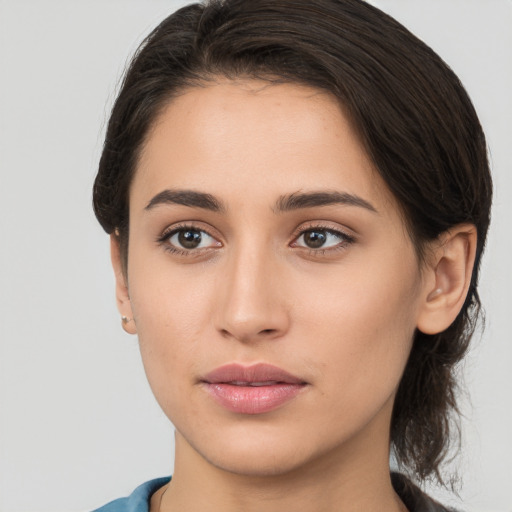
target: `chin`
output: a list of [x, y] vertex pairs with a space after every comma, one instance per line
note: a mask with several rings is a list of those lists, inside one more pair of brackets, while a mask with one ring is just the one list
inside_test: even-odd
[[188, 443], [200, 457], [214, 467], [233, 474], [249, 477], [258, 478], [282, 476], [299, 471], [306, 466], [310, 467], [314, 460], [319, 460], [332, 451], [334, 447], [322, 446], [320, 439], [316, 444], [314, 439], [310, 438], [308, 444], [292, 435], [278, 435], [274, 432], [274, 436], [261, 434], [259, 435], [238, 435], [235, 441], [227, 436], [206, 441], [201, 440], [197, 443]]
[[274, 450], [247, 450], [243, 453], [232, 453], [212, 454], [209, 458], [206, 454], [203, 455], [208, 462], [219, 469], [237, 475], [256, 478], [274, 477], [291, 473], [297, 470], [305, 464], [306, 460], [296, 454], [292, 454], [278, 453]]

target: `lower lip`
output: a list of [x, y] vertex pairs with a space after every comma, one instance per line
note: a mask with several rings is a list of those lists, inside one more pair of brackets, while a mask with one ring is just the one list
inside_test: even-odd
[[243, 414], [259, 414], [271, 411], [283, 405], [293, 399], [305, 386], [300, 384], [281, 383], [265, 386], [240, 386], [224, 383], [206, 383], [206, 388], [215, 401], [225, 408], [232, 412]]

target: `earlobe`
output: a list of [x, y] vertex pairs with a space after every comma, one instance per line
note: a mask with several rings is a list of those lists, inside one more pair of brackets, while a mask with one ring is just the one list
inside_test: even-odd
[[136, 334], [137, 332], [135, 323], [133, 317], [132, 308], [128, 289], [128, 285], [125, 274], [120, 249], [119, 239], [117, 233], [111, 233], [110, 238], [111, 260], [115, 276], [116, 286], [116, 300], [118, 309], [121, 316], [122, 326], [125, 331], [130, 334]]
[[465, 301], [471, 281], [476, 252], [477, 234], [475, 226], [468, 224], [461, 224], [442, 234], [436, 241], [435, 245], [432, 249], [432, 257], [426, 272], [430, 274], [425, 281], [425, 292], [417, 324], [417, 328], [425, 334], [436, 334], [445, 330], [451, 325], [459, 313]]

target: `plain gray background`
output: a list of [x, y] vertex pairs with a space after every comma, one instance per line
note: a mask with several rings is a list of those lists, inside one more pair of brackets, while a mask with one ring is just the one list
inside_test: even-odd
[[[127, 493], [143, 481], [172, 473], [173, 445], [172, 427], [156, 405], [143, 375], [136, 339], [123, 333], [115, 306], [113, 280], [109, 262], [108, 239], [97, 224], [91, 210], [91, 188], [102, 143], [103, 129], [125, 61], [148, 31], [174, 9], [188, 2], [155, 0], [90, 0], [83, 2], [64, 0], [0, 0], [0, 468], [0, 510], [4, 512], [58, 512], [87, 510]], [[372, 2], [397, 18], [438, 52], [456, 71], [472, 96], [488, 138], [495, 183], [493, 221], [482, 272], [481, 293], [487, 315], [486, 329], [467, 359], [464, 369], [470, 399], [464, 399], [464, 443], [457, 464], [464, 477], [460, 500], [450, 501], [469, 512], [512, 512], [511, 484], [512, 432], [511, 389], [512, 346], [509, 324], [512, 313], [512, 189], [510, 141], [512, 114], [512, 2], [508, 0], [377, 0]], [[446, 494], [434, 488], [430, 491], [446, 500]]]

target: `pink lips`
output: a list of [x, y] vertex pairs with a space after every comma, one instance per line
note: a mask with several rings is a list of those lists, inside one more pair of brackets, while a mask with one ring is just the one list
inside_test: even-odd
[[203, 380], [207, 390], [215, 401], [230, 411], [245, 414], [258, 414], [268, 412], [277, 408], [292, 399], [305, 387], [306, 383], [302, 380], [277, 367], [266, 364], [258, 364], [250, 366], [245, 366], [237, 364], [229, 364], [218, 368], [207, 375]]

